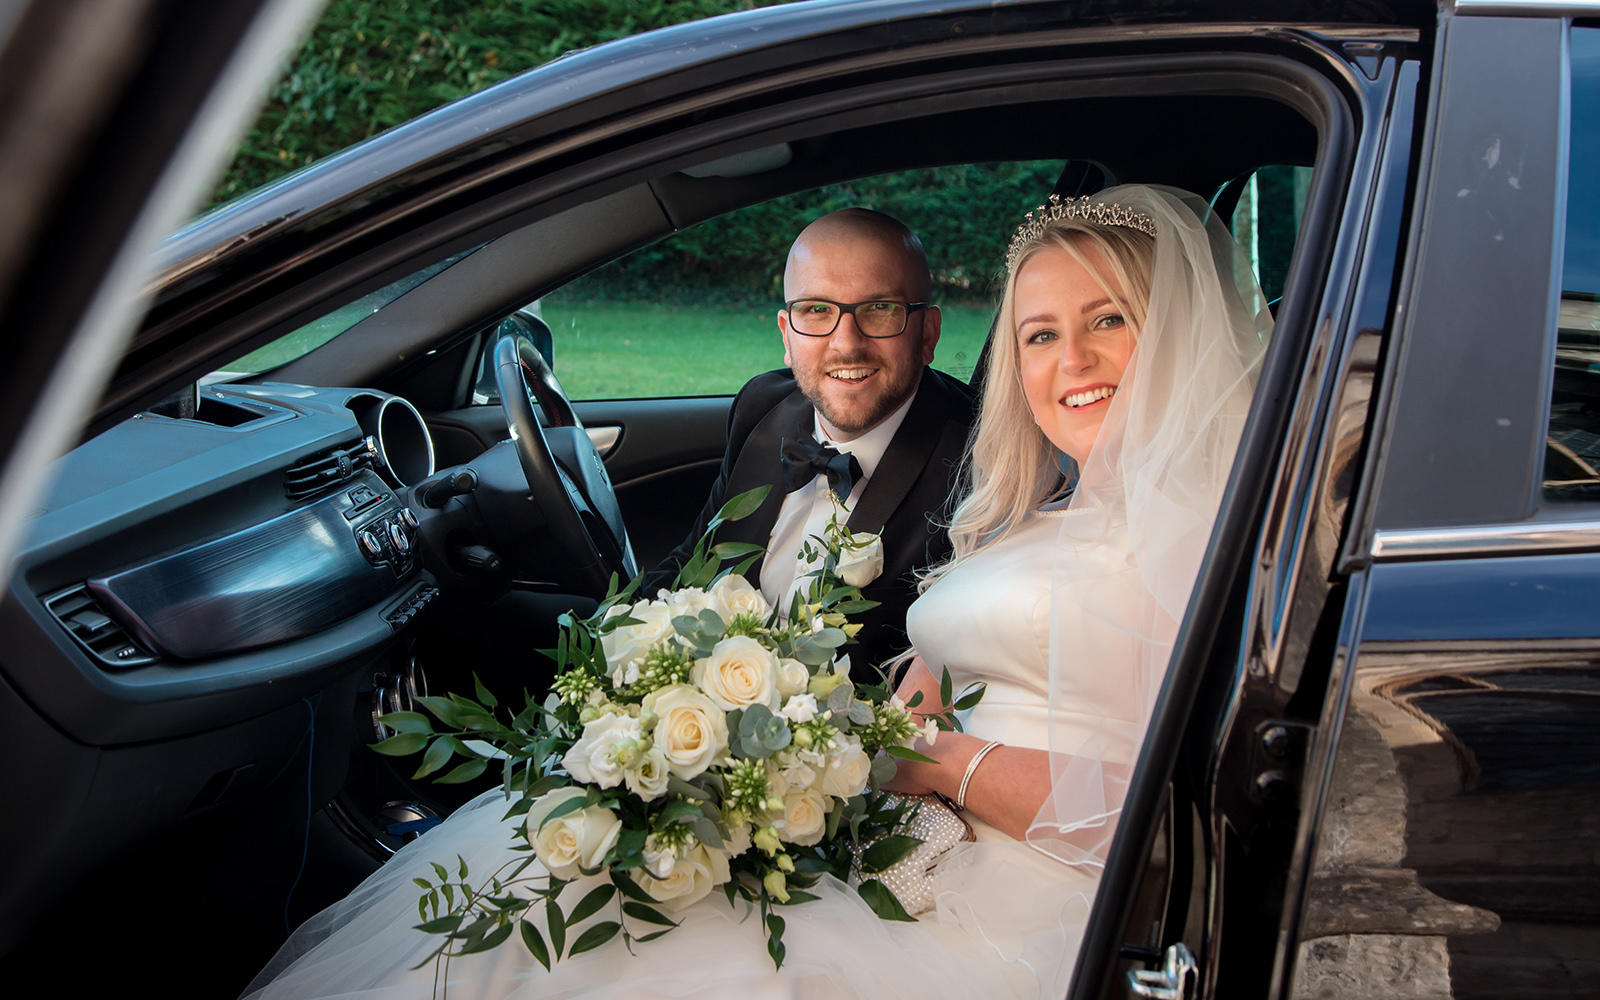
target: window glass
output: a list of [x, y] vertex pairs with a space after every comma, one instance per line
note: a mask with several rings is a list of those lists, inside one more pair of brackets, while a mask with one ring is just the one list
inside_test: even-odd
[[1268, 301], [1275, 302], [1282, 294], [1288, 267], [1303, 215], [1312, 172], [1310, 167], [1282, 165], [1267, 165], [1253, 172], [1245, 182], [1232, 216], [1231, 229], [1240, 245], [1249, 254], [1253, 269]]
[[779, 198], [707, 221], [588, 274], [540, 300], [535, 309], [554, 332], [555, 370], [571, 399], [595, 399], [733, 394], [754, 374], [784, 366], [776, 315], [782, 303], [782, 270], [790, 242], [807, 223], [825, 213], [854, 205], [876, 209], [900, 219], [917, 232], [927, 249], [943, 320], [933, 367], [969, 380], [993, 318], [996, 282], [1011, 229], [1020, 216], [1043, 200], [1062, 172], [1061, 160], [932, 168], [871, 177]]
[[1600, 375], [1600, 173], [1593, 167], [1600, 157], [1600, 28], [1574, 27], [1570, 37], [1570, 101], [1567, 209], [1553, 394], [1545, 466], [1544, 496], [1553, 501], [1600, 501]]
[[421, 269], [341, 307], [239, 358], [207, 376], [203, 382], [216, 382], [266, 372], [304, 355], [330, 341], [393, 301], [473, 252], [469, 249]]

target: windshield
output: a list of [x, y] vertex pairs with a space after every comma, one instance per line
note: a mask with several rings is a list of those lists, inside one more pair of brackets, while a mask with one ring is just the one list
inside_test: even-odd
[[267, 372], [305, 355], [327, 343], [413, 289], [479, 249], [474, 247], [419, 270], [336, 309], [225, 365], [201, 380], [203, 384], [226, 381]]

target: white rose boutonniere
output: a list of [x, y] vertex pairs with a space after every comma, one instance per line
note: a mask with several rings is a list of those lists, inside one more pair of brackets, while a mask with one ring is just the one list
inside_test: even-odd
[[774, 824], [779, 830], [783, 840], [803, 846], [819, 843], [825, 831], [828, 806], [820, 790], [813, 787], [791, 792], [783, 797], [783, 818]]
[[586, 793], [582, 788], [568, 787], [549, 792], [535, 801], [526, 814], [526, 826], [528, 837], [541, 864], [556, 878], [575, 879], [583, 869], [598, 869], [618, 839], [622, 829], [622, 821], [613, 811], [597, 806], [591, 806], [544, 821], [557, 806], [574, 798], [582, 798]]
[[881, 538], [878, 534], [867, 532], [854, 532], [845, 540], [839, 556], [837, 572], [845, 584], [857, 587], [864, 587], [881, 575], [884, 567], [884, 556]]
[[726, 711], [745, 708], [755, 704], [777, 707], [779, 663], [777, 657], [757, 640], [748, 636], [731, 636], [716, 643], [709, 657], [696, 661], [690, 672], [690, 678], [717, 706]]

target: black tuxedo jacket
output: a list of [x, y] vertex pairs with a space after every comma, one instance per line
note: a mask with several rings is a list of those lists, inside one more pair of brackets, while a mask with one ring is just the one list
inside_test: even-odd
[[[948, 536], [940, 525], [948, 520], [957, 471], [974, 416], [975, 404], [969, 388], [945, 374], [926, 368], [913, 402], [847, 522], [852, 531], [881, 531], [885, 558], [883, 574], [863, 589], [863, 597], [879, 602], [879, 607], [852, 617], [863, 624], [859, 644], [848, 648], [854, 660], [880, 663], [908, 646], [905, 630], [905, 612], [916, 595], [915, 570], [925, 568], [950, 554]], [[748, 518], [720, 526], [715, 540], [766, 544], [784, 498], [779, 452], [781, 439], [812, 436], [815, 410], [798, 388], [791, 372], [785, 369], [757, 376], [743, 387], [731, 407], [725, 457], [710, 495], [686, 539], [645, 581], [644, 596], [668, 585], [717, 511], [730, 497], [767, 483], [773, 487], [760, 508]], [[758, 583], [761, 561], [747, 574], [752, 583]]]

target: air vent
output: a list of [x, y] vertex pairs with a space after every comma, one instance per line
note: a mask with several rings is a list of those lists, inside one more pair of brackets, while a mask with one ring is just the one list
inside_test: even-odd
[[292, 500], [300, 500], [317, 494], [330, 487], [351, 479], [361, 469], [373, 467], [373, 456], [371, 447], [365, 439], [347, 446], [331, 449], [300, 460], [286, 470], [284, 478], [285, 494]]
[[153, 663], [157, 659], [130, 636], [124, 629], [111, 619], [81, 584], [45, 599], [46, 608], [81, 646], [103, 664], [111, 667], [126, 668]]

